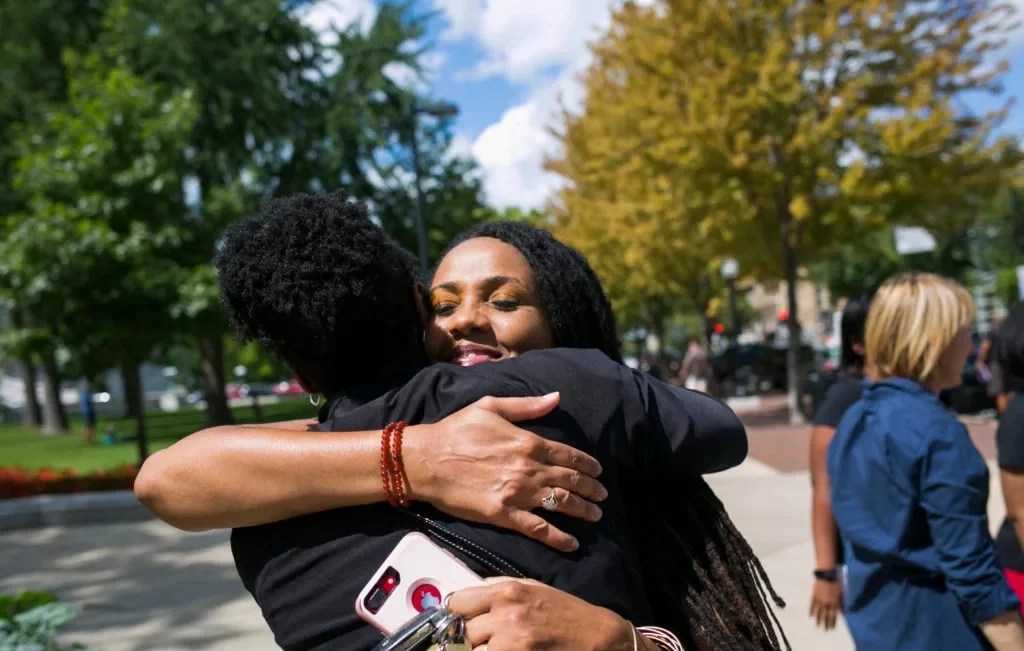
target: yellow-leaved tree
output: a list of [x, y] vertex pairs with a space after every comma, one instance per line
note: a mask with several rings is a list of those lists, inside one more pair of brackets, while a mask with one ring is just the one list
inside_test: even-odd
[[[1002, 186], [1020, 159], [1010, 140], [992, 135], [1006, 111], [975, 115], [965, 112], [960, 96], [968, 92], [998, 93], [1005, 65], [992, 61], [1013, 13], [1006, 3], [949, 0], [655, 0], [642, 6], [629, 1], [614, 13], [611, 29], [592, 47], [596, 58], [584, 76], [585, 100], [581, 112], [564, 114], [556, 131], [564, 147], [547, 165], [568, 181], [550, 205], [557, 233], [588, 255], [619, 308], [694, 294], [720, 259], [734, 256], [749, 274], [788, 281], [788, 314], [798, 315], [795, 286], [799, 267], [820, 257], [832, 243], [854, 241], [887, 224], [906, 223], [941, 229], [963, 227]], [[798, 420], [796, 346], [791, 344], [787, 358], [791, 416]], [[799, 322], [788, 319], [788, 342], [800, 342]]]

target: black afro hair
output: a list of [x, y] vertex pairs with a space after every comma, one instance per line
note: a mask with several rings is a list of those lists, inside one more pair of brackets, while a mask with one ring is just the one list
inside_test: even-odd
[[578, 251], [554, 238], [549, 232], [522, 222], [499, 221], [479, 224], [462, 233], [449, 245], [448, 250], [472, 238], [488, 237], [500, 240], [516, 248], [526, 259], [535, 274], [542, 302], [549, 315], [556, 345], [562, 347], [599, 349], [615, 361], [622, 362], [621, 345], [617, 336], [615, 321], [610, 303], [596, 275], [583, 255]]
[[413, 289], [416, 278], [415, 259], [369, 219], [365, 206], [338, 193], [326, 195], [300, 195], [275, 199], [262, 206], [253, 215], [228, 227], [215, 259], [222, 304], [241, 341], [255, 341], [278, 356], [311, 385], [311, 390], [328, 394], [385, 379], [384, 374], [413, 364], [412, 355], [421, 354], [419, 317]]

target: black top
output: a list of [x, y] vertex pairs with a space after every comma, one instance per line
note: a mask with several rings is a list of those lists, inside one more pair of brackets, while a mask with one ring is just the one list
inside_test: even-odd
[[836, 428], [843, 416], [850, 407], [860, 399], [863, 389], [863, 379], [853, 375], [841, 375], [828, 390], [823, 401], [815, 413], [813, 421], [813, 426], [823, 426]]
[[[823, 401], [815, 413], [813, 421], [814, 426], [837, 428], [840, 421], [849, 408], [860, 400], [863, 390], [863, 378], [849, 374], [841, 374], [828, 390]], [[838, 528], [836, 528], [836, 542], [835, 557], [837, 566], [844, 564], [844, 552]]]
[[[591, 350], [552, 349], [527, 353], [511, 360], [465, 368], [444, 364], [425, 368], [403, 387], [357, 409], [345, 398], [333, 400], [320, 429], [340, 431], [381, 428], [394, 419], [415, 423], [435, 422], [486, 395], [523, 396], [562, 391], [559, 409], [526, 427], [542, 436], [567, 443], [595, 456], [605, 469], [600, 479], [609, 491], [600, 523], [592, 524], [555, 514], [545, 514], [555, 525], [580, 539], [580, 550], [566, 555], [510, 531], [456, 520], [424, 504], [416, 508], [515, 564], [529, 577], [577, 595], [635, 621], [649, 624], [650, 608], [643, 590], [625, 512], [620, 481], [640, 474], [656, 476], [720, 470], [739, 463], [746, 455], [746, 433], [736, 416], [720, 402], [705, 395], [660, 383]], [[383, 503], [314, 514], [277, 523], [234, 530], [231, 545], [242, 581], [258, 602], [278, 642], [285, 650], [356, 650], [372, 648], [382, 637], [354, 613], [355, 597], [400, 539], [417, 526], [408, 515]], [[463, 555], [463, 560], [482, 576], [488, 574], [480, 564]]]
[[[998, 453], [998, 465], [1017, 471], [1024, 471], [1024, 400], [1019, 395], [1015, 395], [999, 418], [999, 425], [996, 436]], [[1004, 519], [996, 537], [996, 547], [1002, 566], [1020, 572], [1024, 572], [1024, 553], [1009, 520]]]

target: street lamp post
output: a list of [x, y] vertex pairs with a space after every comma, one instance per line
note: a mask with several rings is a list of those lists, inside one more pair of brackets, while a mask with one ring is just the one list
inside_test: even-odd
[[722, 276], [726, 282], [729, 296], [730, 326], [730, 332], [734, 343], [738, 342], [739, 330], [739, 319], [736, 298], [735, 281], [739, 273], [739, 264], [734, 258], [728, 258], [722, 263], [720, 271]]
[[423, 114], [441, 118], [455, 116], [458, 112], [458, 107], [451, 103], [440, 102], [420, 106], [413, 102], [407, 115], [407, 119], [411, 134], [411, 150], [413, 161], [417, 209], [416, 217], [417, 239], [417, 249], [420, 267], [421, 278], [425, 280], [429, 272], [427, 253], [426, 212], [425, 197], [422, 189], [417, 130], [417, 116]]

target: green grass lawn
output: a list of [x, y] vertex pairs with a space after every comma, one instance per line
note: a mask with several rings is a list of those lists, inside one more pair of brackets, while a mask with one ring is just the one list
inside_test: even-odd
[[[127, 419], [105, 419], [101, 417], [96, 428], [96, 442], [91, 445], [84, 444], [83, 425], [81, 419], [72, 419], [71, 430], [67, 435], [43, 436], [39, 430], [15, 426], [0, 426], [0, 467], [16, 466], [29, 469], [70, 467], [79, 472], [105, 469], [136, 462], [138, 458], [135, 439], [121, 440], [109, 446], [102, 445], [101, 439], [108, 425], [112, 425], [119, 439], [126, 439], [134, 434], [134, 421]], [[146, 420], [150, 452], [167, 447], [181, 438], [204, 427], [204, 410], [187, 407], [175, 412], [148, 412]], [[315, 411], [306, 398], [293, 398], [262, 406], [262, 419], [257, 420], [250, 406], [232, 408], [236, 422], [243, 423], [289, 420], [315, 416]]]

